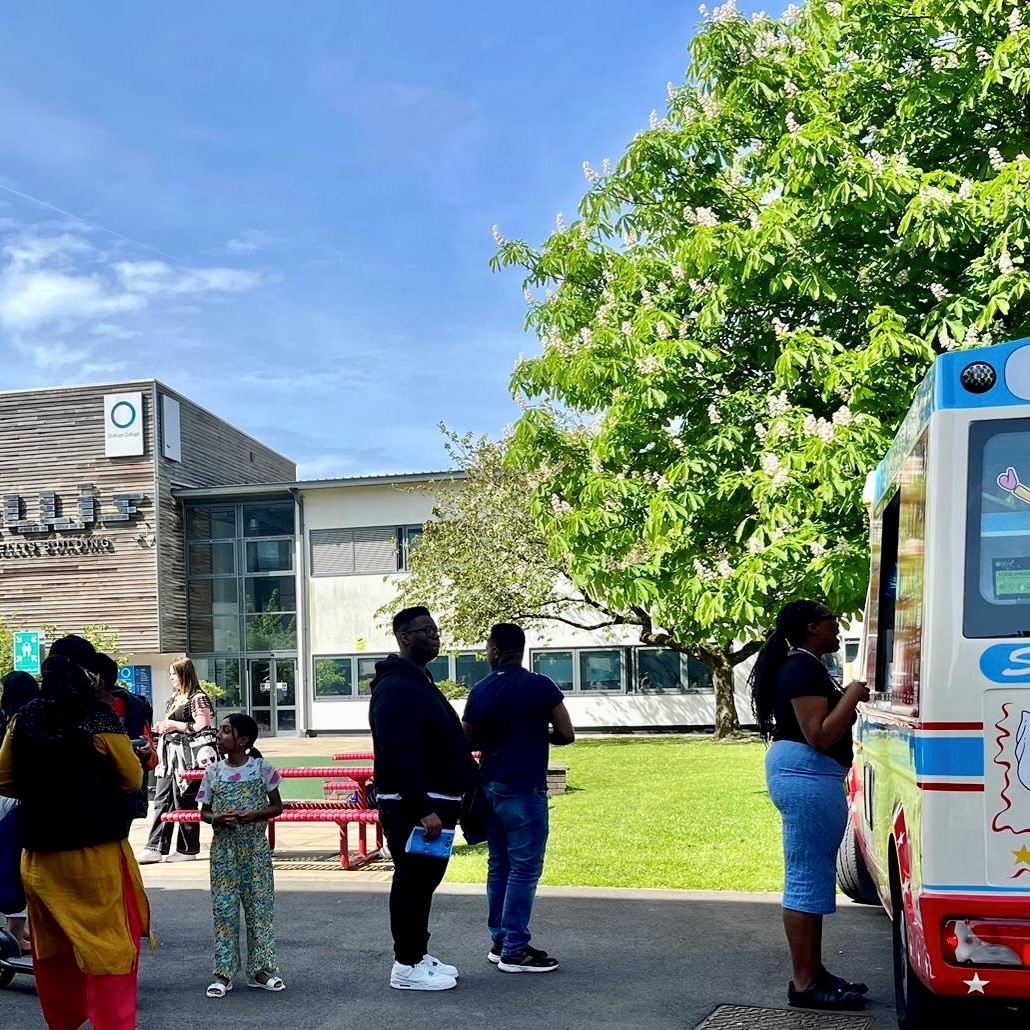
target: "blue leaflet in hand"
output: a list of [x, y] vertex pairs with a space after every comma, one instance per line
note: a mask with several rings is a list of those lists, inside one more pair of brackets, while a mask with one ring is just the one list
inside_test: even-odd
[[426, 840], [424, 827], [417, 826], [412, 830], [405, 847], [405, 851], [413, 854], [446, 859], [451, 856], [455, 831], [446, 829], [442, 830], [439, 837], [432, 840]]

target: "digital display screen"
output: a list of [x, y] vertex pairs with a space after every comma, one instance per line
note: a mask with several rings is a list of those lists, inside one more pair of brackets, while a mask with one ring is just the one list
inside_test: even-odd
[[994, 593], [997, 600], [1030, 600], [1030, 556], [994, 559], [993, 564]]

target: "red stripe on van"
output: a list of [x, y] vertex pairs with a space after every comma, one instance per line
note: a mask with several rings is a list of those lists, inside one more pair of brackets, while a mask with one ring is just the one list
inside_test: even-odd
[[920, 723], [916, 723], [916, 728], [930, 730], [959, 730], [982, 731], [985, 725], [981, 722], [924, 722]]
[[961, 783], [917, 781], [917, 787], [924, 790], [964, 792], [984, 792], [984, 785], [977, 783]]

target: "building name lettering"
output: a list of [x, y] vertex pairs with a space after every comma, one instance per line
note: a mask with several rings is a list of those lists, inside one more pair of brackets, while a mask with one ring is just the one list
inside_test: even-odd
[[105, 537], [83, 537], [83, 538], [43, 541], [20, 541], [16, 543], [0, 543], [0, 558], [28, 558], [67, 555], [81, 555], [110, 553], [115, 550], [113, 541]]
[[3, 496], [2, 528], [10, 533], [25, 536], [38, 536], [59, 533], [91, 531], [95, 525], [106, 526], [131, 523], [141, 514], [137, 506], [146, 496], [138, 492], [114, 494], [111, 499], [112, 511], [102, 511], [93, 484], [80, 484], [74, 515], [64, 515], [60, 496], [52, 490], [42, 491], [39, 495], [39, 515], [37, 520], [25, 517], [23, 501], [20, 495], [8, 494]]

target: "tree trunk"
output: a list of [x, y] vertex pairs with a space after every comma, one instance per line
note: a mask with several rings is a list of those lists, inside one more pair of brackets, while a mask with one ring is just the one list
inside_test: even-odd
[[734, 667], [725, 651], [713, 649], [707, 655], [712, 672], [715, 696], [715, 727], [714, 734], [716, 739], [723, 739], [736, 735], [740, 729], [735, 703], [734, 686]]

